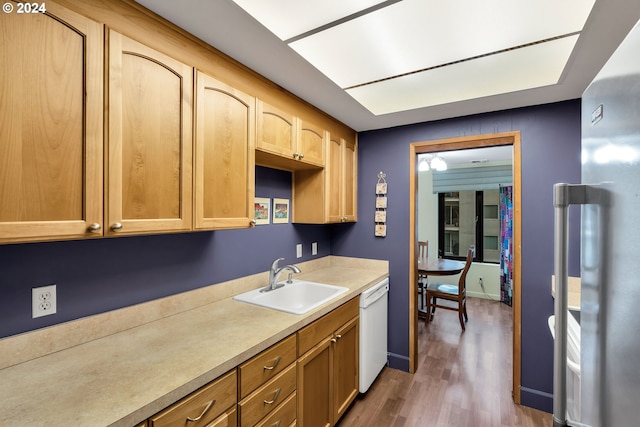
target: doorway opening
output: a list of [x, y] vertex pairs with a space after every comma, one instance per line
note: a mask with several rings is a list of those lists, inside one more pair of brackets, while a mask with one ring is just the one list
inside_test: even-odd
[[513, 176], [513, 292], [512, 296], [513, 318], [513, 369], [512, 394], [515, 402], [520, 404], [520, 368], [521, 328], [521, 305], [520, 294], [521, 272], [521, 165], [520, 132], [508, 132], [504, 133], [470, 136], [412, 143], [410, 147], [410, 233], [409, 264], [409, 338], [410, 372], [415, 372], [418, 367], [418, 296], [416, 285], [418, 276], [417, 267], [417, 247], [418, 243], [417, 216], [417, 191], [418, 185], [417, 162], [419, 154], [502, 146], [512, 146]]

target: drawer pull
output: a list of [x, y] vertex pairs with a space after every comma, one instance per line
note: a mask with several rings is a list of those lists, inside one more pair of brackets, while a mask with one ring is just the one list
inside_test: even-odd
[[189, 422], [196, 422], [201, 420], [202, 418], [211, 407], [215, 404], [216, 400], [215, 399], [211, 401], [210, 401], [203, 411], [198, 417], [194, 418], [187, 417], [186, 420]]
[[263, 401], [264, 403], [269, 405], [274, 403], [277, 399], [281, 391], [281, 388], [278, 388], [275, 392], [273, 399], [269, 401], [265, 400]]
[[272, 365], [270, 366], [263, 366], [263, 369], [266, 370], [272, 370], [276, 368], [279, 363], [281, 359], [281, 356], [278, 356], [274, 361]]

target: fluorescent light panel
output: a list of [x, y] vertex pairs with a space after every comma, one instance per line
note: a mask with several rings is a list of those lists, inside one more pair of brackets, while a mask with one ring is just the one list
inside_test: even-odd
[[[374, 114], [382, 114], [549, 85], [557, 83], [578, 37], [596, 0], [537, 0], [533, 2], [515, 2], [511, 0], [485, 0], [481, 2], [462, 0], [345, 1], [337, 0], [233, 0], [283, 40], [293, 39], [289, 46]], [[376, 5], [384, 7], [327, 28], [322, 28], [327, 24]], [[308, 37], [295, 38], [308, 32]]]
[[386, 0], [310, 0], [232, 0], [283, 41], [340, 19], [384, 2]]
[[346, 90], [350, 95], [374, 114], [378, 115], [436, 105], [512, 92], [550, 85], [557, 83], [578, 37], [578, 35], [541, 44], [531, 46], [427, 71]]

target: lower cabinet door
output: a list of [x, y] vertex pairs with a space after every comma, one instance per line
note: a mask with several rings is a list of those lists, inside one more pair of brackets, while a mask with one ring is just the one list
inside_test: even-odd
[[308, 427], [328, 427], [332, 425], [333, 411], [332, 391], [333, 387], [332, 368], [332, 341], [328, 337], [298, 359], [298, 404], [297, 425]]
[[335, 383], [333, 397], [334, 395], [334, 415], [333, 422], [336, 423], [349, 407], [358, 394], [359, 384], [359, 318], [357, 317], [350, 321], [337, 331], [335, 335], [336, 341], [333, 346], [334, 352], [334, 379]]

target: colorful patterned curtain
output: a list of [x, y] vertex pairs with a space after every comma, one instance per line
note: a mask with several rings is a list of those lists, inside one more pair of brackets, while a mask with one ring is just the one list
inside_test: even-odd
[[500, 275], [501, 301], [511, 306], [512, 305], [513, 265], [513, 207], [512, 186], [499, 186], [500, 231], [501, 240], [500, 249]]

